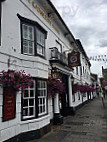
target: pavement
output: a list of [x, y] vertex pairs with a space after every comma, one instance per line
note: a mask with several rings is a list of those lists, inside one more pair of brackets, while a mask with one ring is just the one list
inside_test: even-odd
[[42, 138], [30, 141], [28, 142], [107, 142], [107, 96], [104, 100], [104, 105], [102, 102], [101, 98], [96, 98], [88, 103], [86, 104], [81, 108], [77, 111], [75, 116], [68, 116], [64, 118], [64, 122], [62, 125], [52, 126], [52, 128], [51, 132], [50, 132], [42, 137]]

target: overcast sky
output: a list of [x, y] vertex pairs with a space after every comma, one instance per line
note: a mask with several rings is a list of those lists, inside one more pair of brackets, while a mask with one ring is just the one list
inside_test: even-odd
[[[68, 26], [72, 33], [73, 33], [74, 37], [80, 39], [85, 50], [88, 56], [91, 57], [89, 56], [107, 55], [107, 0], [66, 0], [51, 0], [59, 12], [65, 22]], [[104, 68], [107, 68], [107, 61], [106, 63], [103, 61], [91, 61], [92, 66], [91, 69], [92, 72], [101, 75], [101, 67], [104, 66]], [[106, 60], [107, 58], [107, 57], [105, 58]]]

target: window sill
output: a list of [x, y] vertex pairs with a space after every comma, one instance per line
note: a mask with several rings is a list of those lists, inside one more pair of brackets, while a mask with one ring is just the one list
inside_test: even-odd
[[42, 58], [39, 56], [30, 55], [20, 54], [20, 59], [28, 61], [34, 61], [35, 63], [35, 61], [44, 63], [45, 64], [49, 65], [49, 61], [48, 61], [44, 58]]
[[44, 116], [43, 117], [31, 119], [32, 120], [22, 120], [20, 124], [23, 124], [36, 122], [43, 121], [41, 120], [47, 119], [51, 116], [49, 114]]

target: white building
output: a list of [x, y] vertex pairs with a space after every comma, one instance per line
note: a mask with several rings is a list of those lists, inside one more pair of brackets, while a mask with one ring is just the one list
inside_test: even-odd
[[[50, 122], [53, 118], [55, 112], [56, 121], [63, 122], [62, 117], [58, 114], [60, 114], [60, 109], [63, 115], [67, 115], [66, 112], [72, 105], [72, 94], [71, 75], [72, 68], [69, 69], [66, 55], [62, 54], [65, 50], [69, 50], [72, 48], [71, 43], [75, 40], [73, 36], [54, 7], [50, 1], [48, 0], [44, 2], [44, 0], [39, 1], [31, 0], [12, 0], [10, 1], [6, 0], [0, 2], [1, 9], [1, 14], [0, 18], [1, 22], [0, 39], [0, 71], [5, 70], [24, 70], [27, 74], [31, 74], [33, 77], [35, 82], [32, 88], [28, 88], [25, 92], [18, 92], [16, 96], [16, 105], [15, 118], [5, 121], [3, 119], [3, 113], [5, 104], [4, 99], [4, 90], [1, 84], [0, 89], [0, 141], [4, 141], [9, 139], [17, 141], [21, 141], [23, 139], [26, 141], [32, 139], [37, 138], [48, 132], [50, 129]], [[51, 68], [57, 68], [58, 72], [63, 76], [63, 80], [66, 84], [67, 88], [65, 95], [60, 103], [60, 108], [59, 107], [59, 100], [58, 95], [54, 101], [54, 105], [52, 102], [52, 98], [48, 99], [47, 92], [47, 81], [49, 74]], [[53, 105], [54, 107], [54, 113], [53, 110]]]
[[[74, 49], [79, 48], [77, 43], [72, 34], [66, 25], [53, 5], [49, 0], [43, 1], [45, 0], [1, 0], [0, 3], [1, 10], [0, 14], [0, 72], [3, 70], [7, 71], [8, 69], [17, 71], [24, 70], [27, 74], [31, 74], [34, 79], [34, 85], [23, 92], [17, 92], [15, 104], [16, 107], [15, 116], [13, 119], [8, 119], [4, 121], [4, 109], [5, 105], [4, 89], [1, 83], [0, 88], [0, 141], [4, 141], [8, 140], [13, 141], [26, 141], [32, 139], [38, 138], [50, 131], [50, 123], [53, 119], [55, 123], [63, 123], [63, 117], [61, 116], [66, 116], [72, 114], [73, 108], [77, 107], [84, 102], [87, 101], [87, 97], [83, 98], [81, 94], [78, 94], [75, 99], [76, 101], [73, 101], [72, 92], [72, 79], [74, 78], [75, 83], [85, 83], [90, 84], [90, 67], [89, 62], [83, 59], [84, 55], [86, 59], [86, 54], [81, 53], [81, 61], [82, 67], [77, 67], [73, 70], [68, 64], [68, 53]], [[56, 94], [56, 97], [54, 99], [48, 98], [47, 87], [47, 81], [49, 76], [51, 75], [52, 71], [56, 73], [57, 78], [60, 78], [66, 87], [66, 91], [59, 99], [59, 94]], [[83, 74], [80, 73], [81, 69]], [[80, 96], [80, 99], [76, 99]]]
[[[90, 67], [91, 65], [88, 59], [88, 57], [79, 39], [76, 40], [77, 45], [76, 49], [80, 52], [80, 59], [81, 65], [76, 67], [74, 67], [73, 75], [74, 79], [74, 80], [73, 84], [77, 84], [77, 86], [80, 85], [86, 86], [90, 86], [91, 85], [90, 72]], [[91, 93], [86, 93], [88, 92], [82, 93], [79, 91], [76, 92], [76, 94], [75, 92], [73, 96], [72, 94], [73, 102], [72, 104], [75, 109], [79, 109], [78, 108], [89, 100], [91, 99]]]

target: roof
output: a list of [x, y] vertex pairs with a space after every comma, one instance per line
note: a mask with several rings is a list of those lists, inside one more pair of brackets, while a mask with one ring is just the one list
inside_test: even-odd
[[90, 67], [91, 65], [91, 64], [85, 51], [82, 45], [80, 40], [78, 39], [76, 39], [76, 42], [80, 52], [84, 55], [89, 65]]
[[53, 4], [50, 0], [47, 0], [48, 3], [51, 7], [59, 19], [62, 23], [66, 29], [68, 33], [66, 34], [70, 35], [73, 40], [72, 43], [74, 43], [77, 47], [76, 42], [76, 41], [73, 35], [68, 27], [65, 23], [64, 21], [57, 10]]

